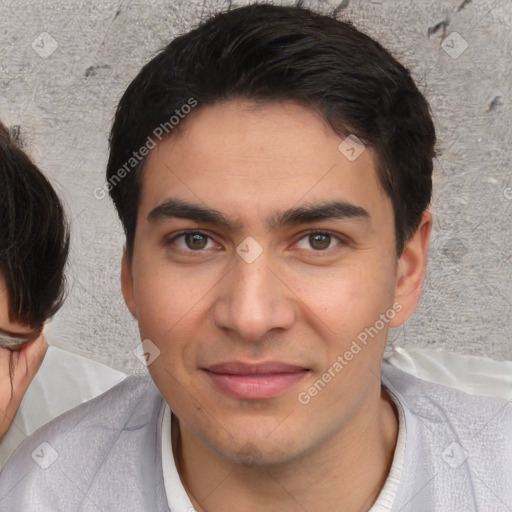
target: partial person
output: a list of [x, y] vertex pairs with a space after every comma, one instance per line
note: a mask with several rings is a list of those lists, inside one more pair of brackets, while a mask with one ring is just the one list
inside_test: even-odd
[[60, 414], [104, 392], [125, 378], [125, 374], [93, 360], [52, 345], [46, 328], [49, 320], [61, 309], [66, 292], [65, 270], [69, 249], [70, 231], [62, 203], [50, 182], [28, 156], [17, 139], [6, 126], [0, 123], [0, 468], [24, 439], [38, 428]]
[[65, 291], [65, 269], [69, 248], [69, 230], [62, 203], [48, 180], [34, 164], [13, 138], [6, 126], [0, 123], [0, 443], [9, 429], [23, 397], [44, 359], [47, 349], [47, 343], [43, 329], [45, 324], [59, 309], [63, 303]]

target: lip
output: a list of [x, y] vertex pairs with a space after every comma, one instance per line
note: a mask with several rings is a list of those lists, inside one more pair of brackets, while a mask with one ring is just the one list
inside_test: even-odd
[[255, 364], [250, 364], [234, 361], [230, 361], [213, 365], [207, 368], [203, 369], [208, 377], [218, 390], [231, 397], [239, 399], [254, 400], [268, 399], [281, 395], [303, 379], [310, 371], [306, 368], [274, 361]]

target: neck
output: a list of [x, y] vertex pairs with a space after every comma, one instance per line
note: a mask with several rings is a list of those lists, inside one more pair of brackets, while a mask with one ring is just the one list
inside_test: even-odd
[[172, 441], [175, 460], [181, 480], [197, 512], [230, 512], [242, 510], [261, 511], [277, 510], [318, 512], [328, 510], [336, 510], [342, 512], [366, 512], [376, 500], [390, 471], [398, 434], [398, 415], [394, 404], [386, 391], [381, 387], [380, 396], [375, 397], [378, 407], [368, 408], [373, 413], [361, 415], [365, 421], [359, 421], [336, 433], [325, 443], [307, 456], [282, 465], [264, 466], [249, 466], [234, 463], [214, 453], [173, 417], [172, 426]]

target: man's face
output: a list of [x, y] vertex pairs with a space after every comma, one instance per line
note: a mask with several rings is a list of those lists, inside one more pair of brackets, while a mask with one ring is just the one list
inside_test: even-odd
[[[158, 144], [148, 157], [145, 167], [132, 263], [123, 262], [123, 290], [128, 306], [138, 321], [142, 340], [151, 340], [149, 372], [182, 426], [218, 454], [232, 460], [247, 461], [258, 459], [262, 463], [283, 462], [307, 453], [356, 420], [380, 393], [380, 368], [388, 327], [403, 322], [391, 321], [397, 281], [393, 209], [389, 198], [379, 186], [373, 154], [368, 147], [353, 161], [338, 148], [342, 140], [311, 110], [293, 103], [272, 104], [260, 109], [250, 109], [250, 103], [231, 101], [198, 109], [185, 120], [184, 132]], [[270, 228], [266, 222], [296, 208], [323, 205], [330, 202], [342, 203], [338, 216], [316, 221], [303, 218], [301, 222], [283, 222]], [[208, 221], [174, 217], [169, 201], [178, 200], [217, 211], [233, 224], [232, 228]], [[310, 389], [324, 374], [323, 385]], [[364, 329], [373, 327], [372, 336]]]

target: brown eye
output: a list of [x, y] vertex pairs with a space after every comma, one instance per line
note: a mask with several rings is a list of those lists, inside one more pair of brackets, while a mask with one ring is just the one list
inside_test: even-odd
[[200, 233], [187, 233], [183, 235], [186, 244], [188, 248], [195, 250], [203, 249], [206, 246], [208, 237]]
[[[210, 236], [200, 231], [184, 231], [164, 241], [166, 246], [175, 246], [183, 252], [201, 252], [205, 249], [217, 247]], [[213, 245], [208, 246], [209, 243]]]
[[309, 235], [310, 239], [311, 246], [316, 249], [323, 250], [329, 247], [331, 239], [330, 235], [328, 234], [324, 234], [321, 233], [317, 234], [313, 234]]
[[314, 252], [326, 252], [332, 248], [336, 247], [331, 247], [333, 240], [337, 240], [338, 242], [337, 246], [343, 246], [344, 244], [342, 239], [328, 232], [315, 231], [307, 234], [300, 239], [298, 243], [302, 242], [304, 240], [306, 241], [300, 249], [314, 250]]

